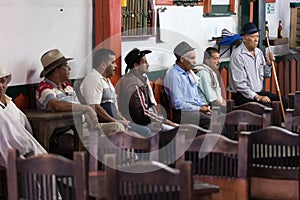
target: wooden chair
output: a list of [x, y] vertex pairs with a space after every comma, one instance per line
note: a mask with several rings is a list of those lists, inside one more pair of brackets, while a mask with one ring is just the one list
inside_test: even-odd
[[106, 185], [104, 184], [105, 180], [104, 176], [104, 168], [105, 164], [104, 155], [107, 154], [112, 153], [117, 155], [117, 161], [118, 165], [127, 165], [137, 161], [144, 160], [158, 160], [159, 136], [158, 134], [148, 138], [142, 137], [137, 135], [133, 135], [129, 132], [123, 131], [116, 132], [112, 134], [107, 136], [103, 136], [99, 137], [98, 131], [96, 129], [91, 131], [90, 140], [90, 144], [88, 148], [89, 152], [89, 180], [90, 190], [89, 194], [97, 199], [101, 199], [105, 197], [105, 191]]
[[290, 93], [289, 96], [289, 108], [294, 109], [293, 114], [295, 116], [296, 116], [300, 115], [300, 91], [296, 91], [295, 93]]
[[249, 130], [248, 131], [256, 130], [270, 126], [270, 109], [266, 109], [263, 115], [259, 115], [246, 110], [236, 110], [229, 112], [225, 114], [221, 114], [216, 118], [218, 119], [211, 121], [212, 127], [212, 132], [217, 133], [221, 133], [227, 137], [234, 140], [238, 140], [238, 132], [242, 130], [238, 130], [238, 124], [241, 123], [247, 123], [246, 130], [243, 131]]
[[9, 200], [13, 200], [21, 198], [24, 199], [57, 199], [60, 197], [63, 199], [75, 199], [82, 200], [87, 199], [88, 192], [86, 164], [85, 161], [86, 154], [83, 152], [74, 152], [74, 161], [70, 160], [59, 155], [51, 154], [45, 154], [33, 156], [26, 159], [19, 158], [17, 151], [14, 149], [9, 149], [7, 156], [7, 169], [8, 191]]
[[286, 129], [295, 133], [300, 133], [300, 115], [296, 116], [294, 114], [294, 109], [287, 109], [286, 112], [286, 120], [284, 124], [284, 126]]
[[125, 165], [134, 162], [138, 160], [158, 160], [159, 139], [159, 135], [156, 134], [148, 138], [143, 137], [135, 135], [133, 135], [129, 132], [123, 131], [119, 131], [107, 136], [100, 136], [99, 138], [96, 130], [94, 133], [92, 131], [91, 143], [93, 144], [90, 150], [90, 167], [89, 171], [100, 170], [104, 170], [103, 161], [104, 155], [109, 153], [113, 153], [117, 154], [118, 162], [119, 165]]
[[234, 100], [227, 100], [227, 108], [226, 106], [227, 112], [229, 112], [235, 110], [247, 110], [254, 113], [259, 115], [263, 115], [265, 113], [270, 113], [271, 119], [270, 118], [271, 124], [271, 125], [280, 126], [281, 126], [282, 117], [281, 116], [281, 110], [280, 103], [281, 102], [277, 101], [272, 102], [272, 108], [270, 108], [261, 104], [257, 102], [250, 102], [243, 104], [239, 106], [235, 106], [234, 104]]
[[179, 135], [176, 133], [180, 132], [185, 135], [186, 135], [187, 138], [194, 138], [199, 135], [206, 134], [211, 132], [211, 130], [204, 129], [198, 126], [191, 124], [182, 124], [177, 127], [171, 130], [167, 131], [161, 131], [157, 134], [159, 134], [160, 146], [159, 157], [159, 161], [163, 163], [171, 166], [174, 165], [177, 158], [175, 155], [176, 141], [176, 137]]
[[2, 166], [0, 166], [0, 199], [5, 200], [9, 199], [8, 198], [7, 189], [7, 182], [6, 171], [6, 167]]
[[242, 199], [246, 200], [248, 195], [248, 183], [246, 175], [247, 173], [247, 164], [245, 161], [246, 156], [245, 153], [245, 147], [241, 146], [238, 142], [221, 135], [213, 133], [198, 136], [194, 139], [187, 139], [182, 133], [177, 139], [177, 155], [179, 158], [176, 162], [177, 165], [186, 160], [192, 161], [192, 173], [195, 180], [199, 180], [219, 186], [220, 192], [213, 195], [213, 199], [221, 199], [219, 200], [227, 199], [238, 200]]
[[142, 161], [134, 163], [128, 166], [124, 166], [118, 167], [116, 164], [116, 156], [111, 154], [105, 155], [107, 165], [106, 169], [107, 185], [107, 200], [114, 200], [125, 199], [129, 200], [138, 199], [144, 199], [155, 200], [159, 199], [164, 200], [190, 200], [194, 199], [198, 196], [202, 199], [210, 199], [211, 194], [218, 191], [218, 187], [198, 184], [199, 188], [195, 188], [191, 173], [191, 162], [184, 162], [179, 165], [179, 169], [174, 169], [155, 161]]
[[249, 194], [250, 198], [261, 199], [299, 199], [299, 165], [300, 159], [299, 154], [300, 140], [300, 136], [280, 127], [271, 126], [264, 129], [251, 132], [241, 132], [239, 143], [245, 147], [247, 147], [247, 152], [244, 152], [247, 156], [245, 163], [248, 163], [248, 173], [250, 190]]

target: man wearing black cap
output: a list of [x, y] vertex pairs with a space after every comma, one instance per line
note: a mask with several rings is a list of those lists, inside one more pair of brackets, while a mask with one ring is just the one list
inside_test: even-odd
[[202, 127], [208, 129], [210, 122], [210, 116], [211, 111], [210, 106], [204, 103], [199, 94], [197, 88], [197, 82], [194, 77], [196, 76], [192, 70], [193, 67], [196, 63], [196, 55], [194, 49], [186, 42], [181, 42], [176, 46], [174, 50], [174, 54], [176, 58], [176, 62], [174, 66], [169, 70], [164, 79], [164, 83], [165, 91], [168, 97], [174, 112], [174, 122], [179, 123], [191, 123]]
[[85, 103], [93, 107], [97, 113], [99, 119], [104, 122], [119, 122], [123, 124], [129, 131], [132, 131], [146, 137], [152, 134], [151, 130], [145, 126], [135, 124], [135, 123], [126, 120], [121, 114], [118, 109], [117, 102], [117, 97], [115, 89], [109, 78], [115, 74], [117, 67], [115, 52], [110, 49], [101, 48], [97, 50], [94, 54], [93, 59], [93, 68], [91, 72], [87, 74], [82, 83], [80, 87], [80, 91], [85, 101]]
[[151, 53], [150, 49], [141, 51], [135, 48], [126, 55], [125, 61], [127, 65], [126, 70], [127, 74], [124, 75], [118, 84], [117, 88], [118, 96], [118, 103], [120, 111], [124, 115], [126, 119], [134, 122], [141, 125], [147, 126], [152, 129], [152, 121], [157, 122], [171, 126], [175, 128], [175, 124], [157, 113], [155, 106], [157, 104], [154, 97], [153, 92], [149, 83], [149, 79], [145, 73], [148, 72], [149, 65], [145, 55]]
[[[272, 60], [276, 60], [271, 52], [267, 53], [266, 61], [262, 51], [257, 47], [259, 39], [259, 31], [254, 23], [248, 21], [242, 28], [241, 34], [243, 39], [242, 44], [235, 49], [232, 54], [230, 60], [230, 70], [231, 80], [229, 89], [232, 93], [232, 97], [235, 102], [235, 105], [240, 105], [249, 102], [255, 101], [260, 103], [266, 106], [271, 107], [271, 101], [279, 101], [278, 95], [267, 92], [263, 90], [264, 86], [264, 79], [271, 76]], [[283, 98], [284, 107], [287, 108], [287, 101]]]

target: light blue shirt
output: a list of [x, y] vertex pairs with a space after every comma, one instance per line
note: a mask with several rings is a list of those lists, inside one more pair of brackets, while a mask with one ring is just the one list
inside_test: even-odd
[[168, 97], [172, 107], [177, 110], [179, 109], [189, 111], [199, 111], [201, 106], [205, 104], [204, 103], [198, 94], [197, 85], [196, 81], [189, 75], [191, 74], [186, 72], [181, 68], [175, 64], [167, 73], [164, 79], [164, 83], [165, 91]]

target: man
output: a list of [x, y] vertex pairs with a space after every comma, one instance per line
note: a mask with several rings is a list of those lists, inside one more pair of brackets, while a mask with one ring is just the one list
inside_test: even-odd
[[[240, 105], [249, 102], [255, 101], [260, 103], [266, 106], [271, 107], [271, 101], [279, 101], [278, 95], [267, 92], [263, 90], [265, 77], [271, 77], [272, 60], [276, 60], [271, 52], [267, 53], [266, 61], [262, 51], [257, 47], [259, 39], [259, 31], [254, 23], [248, 21], [242, 28], [241, 34], [243, 39], [243, 41], [233, 52], [230, 59], [230, 74], [231, 78], [229, 90], [232, 92], [232, 98], [235, 102], [235, 105]], [[289, 107], [285, 98], [283, 98], [283, 103], [285, 108]]]
[[[67, 62], [73, 58], [65, 58], [61, 52], [57, 49], [52, 49], [42, 55], [41, 62], [44, 68], [40, 75], [41, 78], [45, 77], [43, 81], [38, 85], [36, 92], [37, 107], [41, 109], [50, 109], [56, 112], [73, 111], [83, 111], [85, 114], [85, 118], [90, 128], [96, 127], [99, 125], [97, 115], [93, 108], [87, 105], [81, 105], [73, 88], [70, 82], [68, 82], [71, 68]], [[105, 134], [108, 134], [120, 130], [124, 130], [124, 128], [121, 124], [117, 123], [109, 123], [105, 124], [99, 124]], [[63, 132], [68, 131], [64, 128], [55, 130], [54, 136]], [[86, 130], [84, 134], [88, 134], [87, 128]]]
[[176, 46], [174, 50], [174, 54], [176, 58], [176, 62], [172, 68], [168, 71], [164, 79], [164, 83], [165, 91], [168, 97], [176, 119], [175, 123], [189, 123], [193, 124], [198, 125], [204, 128], [208, 128], [210, 123], [210, 118], [211, 110], [209, 106], [203, 102], [199, 95], [197, 88], [197, 82], [195, 79], [195, 75], [192, 69], [196, 62], [196, 55], [194, 49], [186, 42], [181, 42]]
[[28, 120], [24, 113], [14, 104], [10, 97], [5, 94], [7, 89], [8, 84], [11, 80], [12, 74], [2, 69], [0, 69], [0, 125], [1, 123], [0, 130], [0, 165], [5, 167], [6, 163], [6, 151], [10, 148], [14, 148], [18, 150], [22, 156], [27, 157], [31, 155], [35, 155], [40, 154], [47, 153], [45, 149], [40, 145], [32, 135], [32, 129]]
[[152, 129], [153, 122], [157, 122], [166, 128], [170, 129], [176, 126], [174, 123], [169, 120], [158, 114], [155, 108], [157, 104], [154, 97], [146, 72], [148, 72], [149, 65], [147, 59], [145, 55], [151, 53], [150, 49], [141, 51], [135, 48], [126, 55], [125, 60], [127, 65], [126, 70], [126, 74], [122, 78], [118, 84], [118, 102], [120, 110], [127, 120], [133, 121], [135, 123], [140, 125], [147, 126]]
[[80, 91], [84, 98], [86, 103], [94, 108], [100, 120], [101, 118], [105, 122], [119, 122], [128, 128], [129, 131], [133, 131], [143, 136], [147, 137], [151, 135], [151, 130], [145, 126], [140, 125], [127, 121], [122, 115], [119, 111], [117, 105], [117, 96], [113, 85], [109, 79], [114, 75], [117, 68], [115, 53], [109, 49], [100, 49], [95, 52], [93, 59], [93, 68], [91, 72], [84, 79], [80, 87]]
[[202, 100], [203, 100], [205, 104], [213, 105], [218, 106], [226, 106], [226, 101], [222, 96], [222, 89], [219, 80], [220, 74], [218, 70], [219, 70], [220, 62], [220, 55], [217, 49], [213, 47], [208, 47], [205, 51], [204, 53], [203, 64], [195, 66], [193, 70], [199, 78], [199, 81], [197, 85], [198, 91]]

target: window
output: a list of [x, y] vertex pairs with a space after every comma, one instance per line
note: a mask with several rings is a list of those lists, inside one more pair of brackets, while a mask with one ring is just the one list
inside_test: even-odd
[[204, 0], [204, 16], [231, 16], [229, 15], [235, 14], [235, 0]]
[[155, 5], [170, 5], [187, 6], [195, 6], [195, 5], [199, 6], [203, 5], [203, 0], [155, 0]]
[[149, 36], [153, 35], [154, 29], [153, 31], [154, 23], [154, 8], [152, 0], [122, 0], [122, 32], [122, 36], [129, 36], [127, 37], [133, 36], [137, 37], [138, 36]]

